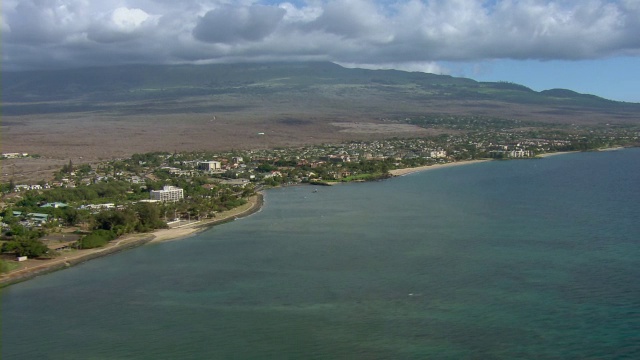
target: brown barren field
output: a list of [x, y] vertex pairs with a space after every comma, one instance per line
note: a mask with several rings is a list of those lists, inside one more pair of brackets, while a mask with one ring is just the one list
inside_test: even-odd
[[54, 171], [58, 170], [70, 160], [77, 164], [127, 157], [133, 154], [157, 151], [220, 151], [236, 149], [256, 149], [307, 145], [354, 140], [365, 140], [378, 139], [392, 136], [409, 137], [433, 135], [440, 132], [409, 125], [386, 124], [379, 120], [363, 118], [347, 119], [341, 117], [323, 118], [309, 115], [287, 114], [277, 117], [245, 117], [238, 114], [184, 114], [162, 115], [114, 116], [89, 114], [53, 114], [55, 115], [4, 117], [0, 129], [1, 152], [20, 152], [39, 155], [41, 158], [2, 159], [1, 181], [7, 182], [13, 175], [17, 183], [48, 179]]

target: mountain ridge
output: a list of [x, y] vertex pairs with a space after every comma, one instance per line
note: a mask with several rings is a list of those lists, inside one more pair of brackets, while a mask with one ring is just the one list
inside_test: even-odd
[[[414, 72], [390, 69], [375, 70], [358, 68], [347, 68], [331, 62], [274, 62], [266, 63], [215, 64], [211, 65], [146, 65], [140, 64], [44, 70], [3, 72], [3, 91], [9, 93], [9, 100], [17, 100], [12, 93], [22, 94], [28, 91], [40, 92], [40, 96], [53, 94], [40, 90], [49, 88], [41, 85], [43, 82], [48, 85], [63, 78], [73, 84], [105, 91], [122, 89], [108, 87], [111, 85], [128, 86], [149, 84], [168, 87], [179, 85], [205, 86], [235, 79], [237, 83], [246, 84], [247, 76], [254, 76], [253, 80], [264, 80], [280, 76], [314, 77], [322, 79], [322, 75], [333, 75], [334, 80], [338, 75], [345, 76], [341, 79], [359, 82], [367, 80], [373, 83], [378, 83], [390, 85], [411, 82], [424, 85], [452, 85], [485, 86], [490, 88], [529, 92], [544, 95], [556, 96], [561, 94], [565, 97], [575, 97], [588, 96], [592, 98], [617, 103], [626, 103], [619, 101], [603, 98], [595, 95], [579, 93], [570, 89], [550, 89], [535, 91], [523, 85], [507, 81], [491, 82], [482, 82], [468, 78], [413, 71]], [[207, 83], [202, 81], [202, 75], [214, 76], [217, 81]], [[133, 87], [126, 90], [135, 90]], [[29, 99], [25, 96], [23, 100]]]
[[[396, 70], [375, 70], [343, 67], [332, 62], [272, 62], [266, 63], [211, 64], [207, 65], [125, 65], [37, 71], [7, 72], [2, 73], [3, 115], [22, 115], [71, 112], [96, 111], [100, 112], [117, 110], [126, 115], [133, 107], [138, 111], [163, 112], [161, 104], [175, 103], [170, 112], [202, 112], [214, 111], [224, 105], [224, 99], [232, 97], [235, 103], [253, 103], [257, 99], [282, 105], [283, 109], [290, 105], [295, 107], [303, 95], [315, 99], [315, 104], [306, 98], [302, 101], [319, 109], [342, 107], [347, 111], [350, 103], [358, 103], [363, 110], [370, 103], [372, 112], [378, 109], [386, 116], [404, 112], [419, 113], [426, 103], [442, 108], [454, 106], [456, 112], [466, 107], [485, 109], [516, 108], [531, 106], [544, 108], [549, 114], [557, 113], [593, 111], [633, 119], [640, 111], [640, 103], [621, 102], [565, 89], [554, 89], [535, 91], [523, 85], [510, 82], [480, 82], [469, 78]], [[179, 106], [186, 101], [192, 104], [188, 108]], [[500, 112], [486, 110], [496, 117]], [[218, 107], [208, 106], [214, 100]], [[395, 110], [385, 114], [386, 108]]]

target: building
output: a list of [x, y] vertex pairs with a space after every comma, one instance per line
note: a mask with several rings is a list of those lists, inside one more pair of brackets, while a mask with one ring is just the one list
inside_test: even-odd
[[164, 186], [162, 190], [154, 190], [150, 191], [150, 200], [167, 201], [177, 201], [184, 198], [183, 189], [177, 187], [171, 186]]
[[35, 223], [37, 225], [41, 225], [45, 223], [49, 220], [49, 216], [48, 214], [40, 213], [28, 213], [27, 215], [29, 219]]
[[437, 149], [439, 150], [433, 150], [429, 152], [429, 157], [432, 158], [446, 158], [447, 156], [447, 152], [441, 149]]
[[43, 205], [39, 206], [41, 207], [44, 208], [63, 208], [68, 207], [68, 204], [60, 202], [55, 202], [51, 203], [47, 203]]
[[217, 161], [207, 161], [205, 162], [199, 162], [197, 167], [201, 170], [206, 171], [211, 171], [220, 170], [221, 168], [221, 163]]
[[86, 209], [90, 210], [94, 212], [99, 212], [97, 211], [104, 210], [115, 209], [116, 207], [114, 203], [104, 203], [102, 204], [89, 204], [80, 206], [80, 209]]
[[7, 159], [12, 159], [16, 158], [27, 157], [28, 155], [28, 153], [2, 153], [1, 157]]

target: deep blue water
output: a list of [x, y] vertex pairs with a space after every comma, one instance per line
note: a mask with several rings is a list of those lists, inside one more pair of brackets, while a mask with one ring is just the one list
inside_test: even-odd
[[639, 359], [640, 351], [640, 148], [620, 151], [561, 155], [544, 159], [482, 163], [432, 170], [379, 182], [328, 187], [294, 187], [268, 191], [263, 211], [183, 240], [145, 246], [12, 286], [2, 291], [2, 359], [492, 359]]

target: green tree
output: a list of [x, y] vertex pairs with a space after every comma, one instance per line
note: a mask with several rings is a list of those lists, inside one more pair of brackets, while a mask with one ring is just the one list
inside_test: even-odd
[[138, 222], [138, 219], [135, 212], [130, 209], [126, 209], [121, 211], [113, 210], [109, 210], [98, 213], [95, 217], [96, 223], [96, 229], [113, 230], [118, 230], [117, 235], [133, 232]]
[[262, 172], [268, 172], [273, 171], [277, 169], [278, 168], [270, 164], [265, 163], [261, 163], [263, 164], [258, 165], [256, 169], [257, 171]]
[[94, 230], [91, 234], [85, 236], [79, 240], [79, 247], [82, 249], [88, 249], [105, 246], [111, 240], [115, 239], [116, 235], [113, 231], [106, 230], [102, 229]]
[[136, 226], [136, 230], [142, 232], [164, 227], [167, 225], [162, 221], [159, 207], [154, 204], [148, 203], [139, 203], [135, 205], [135, 210], [137, 213], [139, 221]]
[[11, 208], [7, 208], [4, 210], [3, 217], [3, 221], [11, 227], [17, 226], [19, 219], [13, 215], [13, 209]]
[[3, 243], [2, 252], [13, 252], [18, 256], [39, 257], [45, 254], [49, 251], [48, 247], [39, 240], [27, 237], [18, 237], [14, 240]]
[[69, 160], [69, 161], [68, 165], [64, 165], [60, 171], [61, 174], [69, 174], [73, 172], [74, 170], [72, 160]]

